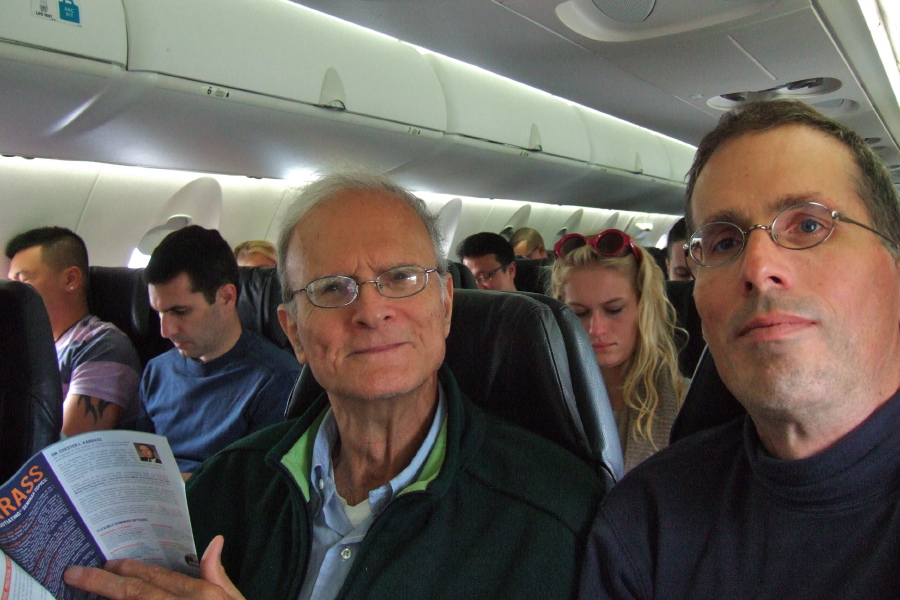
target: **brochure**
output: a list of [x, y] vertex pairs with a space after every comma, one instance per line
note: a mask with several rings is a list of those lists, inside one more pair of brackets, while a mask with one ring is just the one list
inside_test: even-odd
[[132, 558], [199, 578], [199, 565], [190, 524], [183, 480], [166, 438], [153, 434], [120, 430], [83, 433], [52, 445], [30, 459], [0, 490], [0, 600], [94, 599], [98, 596], [70, 588], [61, 580], [64, 570], [72, 565], [101, 567], [109, 559]]

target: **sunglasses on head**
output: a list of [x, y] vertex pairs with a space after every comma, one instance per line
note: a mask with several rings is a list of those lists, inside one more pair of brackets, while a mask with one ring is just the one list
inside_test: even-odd
[[591, 246], [598, 255], [608, 257], [618, 256], [629, 249], [639, 263], [641, 262], [641, 256], [630, 236], [621, 230], [615, 229], [609, 229], [596, 236], [587, 237], [576, 233], [566, 235], [554, 245], [554, 250], [558, 258], [563, 259], [571, 252], [586, 245]]

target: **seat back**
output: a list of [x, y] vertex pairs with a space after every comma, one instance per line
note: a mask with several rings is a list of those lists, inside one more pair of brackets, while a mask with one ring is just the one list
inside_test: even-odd
[[159, 316], [150, 306], [147, 287], [142, 281], [143, 269], [139, 268], [90, 266], [89, 306], [90, 312], [102, 320], [111, 322], [130, 338], [137, 352], [143, 367], [152, 358], [172, 348], [171, 342], [161, 336]]
[[[143, 269], [122, 267], [90, 267], [90, 291], [89, 304], [91, 313], [103, 320], [112, 322], [128, 336], [134, 344], [143, 366], [152, 358], [172, 348], [171, 342], [161, 336], [159, 316], [150, 306], [147, 288], [142, 281]], [[240, 267], [240, 277], [238, 295], [238, 313], [244, 327], [265, 337], [281, 348], [292, 351], [288, 340], [280, 326], [277, 315], [277, 308], [281, 301], [280, 287], [275, 269], [270, 267]]]
[[0, 389], [0, 481], [7, 481], [34, 453], [59, 440], [62, 423], [62, 387], [51, 327], [45, 306], [39, 294], [29, 285], [14, 281], [0, 280]]
[[550, 281], [550, 267], [553, 263], [553, 259], [531, 259], [523, 257], [516, 257], [516, 275], [514, 281], [517, 290], [547, 295]]
[[[582, 327], [566, 306], [549, 298], [539, 299], [526, 294], [455, 289], [452, 325], [447, 341], [445, 362], [452, 370], [462, 391], [475, 403], [487, 411], [536, 433], [566, 448], [593, 468], [601, 478], [607, 490], [622, 476], [622, 457], [615, 425], [600, 373], [593, 356]], [[308, 367], [303, 369], [286, 412], [288, 418], [300, 415], [322, 391]], [[560, 319], [566, 323], [566, 335], [560, 327]]]
[[695, 370], [705, 347], [702, 330], [700, 317], [693, 297], [694, 281], [682, 281], [668, 280], [666, 284], [666, 293], [676, 312], [676, 326], [687, 332], [686, 340], [683, 332], [676, 332], [676, 348], [678, 349], [679, 367], [683, 376], [691, 377]]
[[477, 283], [470, 269], [462, 263], [448, 261], [448, 269], [453, 281], [453, 288], [473, 289], [477, 289]]
[[706, 347], [701, 356], [682, 406], [670, 432], [670, 443], [673, 443], [689, 435], [724, 424], [746, 414], [745, 410], [726, 386], [719, 375], [712, 356]]
[[293, 352], [290, 343], [280, 324], [277, 314], [278, 307], [282, 302], [280, 285], [276, 269], [272, 267], [240, 267], [240, 281], [238, 301], [238, 308], [239, 316], [243, 326], [262, 335], [274, 343], [277, 347]]

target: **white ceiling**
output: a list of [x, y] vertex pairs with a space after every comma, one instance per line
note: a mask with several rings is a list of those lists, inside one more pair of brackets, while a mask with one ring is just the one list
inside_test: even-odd
[[[900, 110], [882, 69], [875, 68], [872, 42], [853, 0], [657, 0], [649, 18], [638, 24], [621, 23], [607, 17], [588, 0], [300, 0], [306, 6], [472, 64], [695, 145], [723, 113], [706, 103], [720, 94], [765, 90], [806, 78], [827, 77], [840, 82], [839, 89], [806, 100], [868, 137], [882, 140], [874, 143], [888, 164], [900, 166], [896, 140], [900, 135]], [[598, 5], [626, 10], [653, 4], [653, 0], [597, 0]], [[565, 26], [559, 15], [579, 30]]]

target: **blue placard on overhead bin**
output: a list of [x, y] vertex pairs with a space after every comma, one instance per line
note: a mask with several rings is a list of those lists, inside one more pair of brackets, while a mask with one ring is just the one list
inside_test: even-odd
[[59, 16], [60, 20], [78, 24], [80, 24], [80, 16], [79, 7], [75, 4], [74, 0], [59, 0]]

